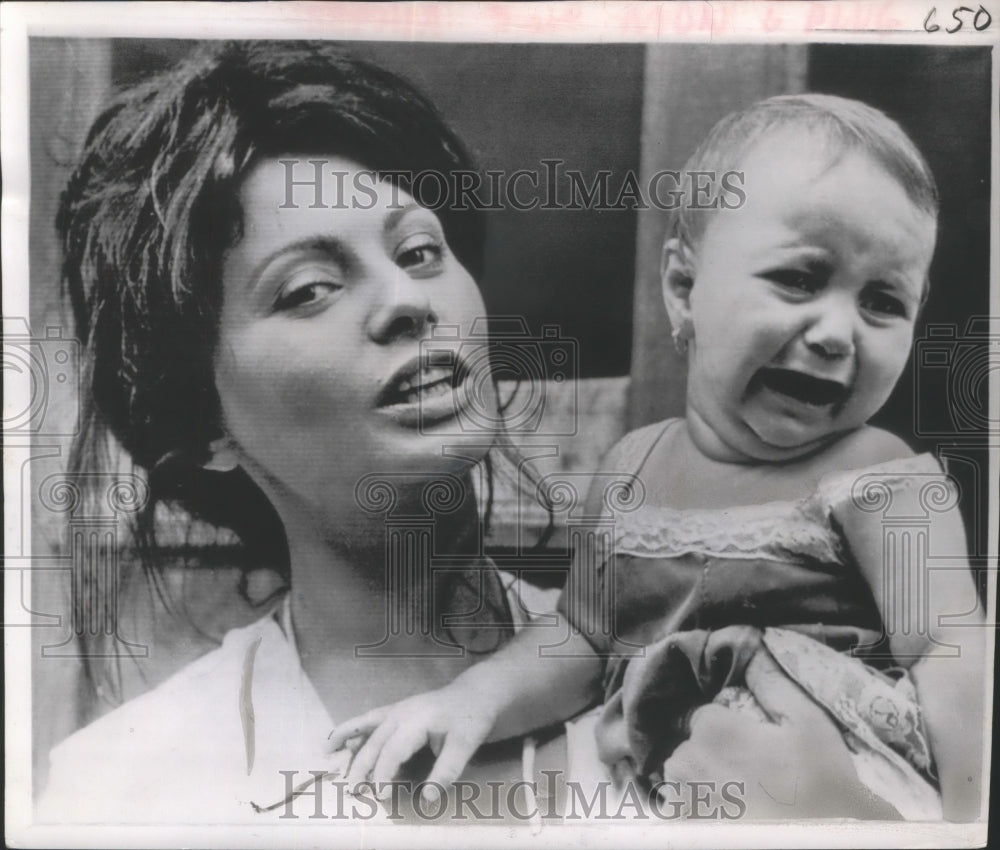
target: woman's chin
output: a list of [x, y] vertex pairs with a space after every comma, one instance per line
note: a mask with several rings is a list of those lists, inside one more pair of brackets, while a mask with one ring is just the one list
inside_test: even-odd
[[444, 389], [437, 386], [425, 394], [377, 407], [374, 412], [383, 421], [404, 432], [416, 432], [431, 438], [452, 437], [464, 442], [492, 442], [502, 427], [502, 416], [498, 411], [498, 402], [492, 382], [484, 387], [471, 381], [466, 381], [457, 387]]
[[397, 476], [403, 475], [426, 479], [438, 475], [462, 474], [483, 460], [495, 442], [498, 434], [484, 431], [462, 432], [450, 426], [439, 431], [433, 428], [415, 429], [400, 429], [388, 435], [381, 442], [381, 450], [373, 453], [369, 461], [370, 472], [385, 471]]
[[473, 417], [410, 416], [408, 411], [379, 410], [382, 427], [377, 428], [383, 451], [373, 452], [372, 464], [400, 471], [413, 471], [432, 474], [436, 472], [455, 473], [481, 461], [496, 442], [501, 432], [500, 422], [489, 422]]

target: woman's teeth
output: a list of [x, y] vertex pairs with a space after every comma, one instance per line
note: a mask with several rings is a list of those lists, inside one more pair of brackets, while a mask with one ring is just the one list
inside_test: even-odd
[[396, 403], [409, 404], [415, 403], [422, 398], [428, 398], [451, 394], [454, 371], [450, 368], [429, 366], [423, 368], [415, 375], [410, 378], [401, 380], [396, 386], [393, 393]]
[[450, 383], [440, 382], [436, 384], [428, 386], [422, 386], [415, 389], [404, 390], [402, 394], [404, 403], [414, 403], [422, 397], [427, 398], [450, 394], [451, 390]]

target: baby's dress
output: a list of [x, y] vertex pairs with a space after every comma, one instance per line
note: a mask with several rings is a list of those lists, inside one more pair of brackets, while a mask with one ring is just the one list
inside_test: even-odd
[[[688, 733], [687, 721], [696, 707], [713, 701], [769, 719], [743, 681], [748, 662], [758, 652], [769, 652], [778, 666], [834, 719], [842, 731], [860, 779], [907, 818], [941, 819], [940, 797], [932, 785], [933, 767], [911, 678], [892, 662], [873, 595], [852, 559], [834, 518], [835, 506], [847, 504], [860, 477], [877, 473], [879, 486], [895, 489], [945, 479], [939, 462], [928, 454], [825, 477], [812, 495], [802, 499], [719, 509], [679, 510], [649, 506], [616, 515], [614, 544], [610, 560], [598, 568], [596, 593], [586, 591], [594, 582], [580, 581], [560, 599], [560, 608], [607, 661], [605, 704], [595, 727], [600, 758], [614, 772], [652, 785], [659, 777], [664, 761]], [[673, 420], [632, 432], [612, 452], [609, 468], [624, 473], [636, 473]]]

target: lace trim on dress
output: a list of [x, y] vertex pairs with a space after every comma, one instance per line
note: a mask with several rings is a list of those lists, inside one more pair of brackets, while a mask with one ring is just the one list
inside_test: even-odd
[[811, 499], [798, 502], [777, 502], [723, 509], [678, 510], [667, 508], [641, 508], [634, 513], [620, 517], [616, 529], [616, 551], [620, 554], [630, 554], [642, 557], [672, 558], [693, 554], [724, 558], [753, 560], [762, 559], [797, 562], [813, 558], [826, 563], [842, 559], [841, 542]]
[[[918, 487], [921, 503], [939, 511], [955, 498], [955, 491], [938, 459], [929, 453], [894, 460], [864, 468], [834, 473], [823, 478], [813, 494], [795, 501], [777, 501], [718, 509], [685, 510], [647, 506], [617, 516], [615, 546], [617, 553], [652, 558], [671, 558], [694, 554], [740, 560], [774, 560], [797, 563], [814, 559], [824, 564], [844, 560], [843, 542], [832, 521], [834, 509], [852, 501], [865, 510], [876, 511], [891, 501], [893, 494]], [[666, 428], [660, 423], [631, 433], [615, 448], [614, 460], [624, 469], [637, 470], [624, 464], [627, 459], [641, 464]]]

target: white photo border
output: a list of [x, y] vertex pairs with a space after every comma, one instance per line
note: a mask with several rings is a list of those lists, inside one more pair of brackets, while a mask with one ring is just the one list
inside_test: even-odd
[[[28, 316], [28, 215], [30, 164], [28, 140], [28, 39], [32, 37], [97, 38], [317, 38], [343, 40], [566, 42], [859, 43], [991, 46], [993, 54], [991, 222], [1000, 221], [998, 134], [1000, 45], [1000, 0], [983, 0], [995, 23], [984, 32], [928, 33], [923, 25], [934, 1], [830, 2], [514, 3], [249, 3], [238, 7], [225, 3], [11, 3], [0, 5], [2, 114], [0, 143], [4, 179], [2, 217], [3, 315]], [[6, 834], [10, 846], [142, 847], [295, 847], [330, 846], [431, 847], [472, 844], [484, 848], [512, 844], [589, 847], [628, 843], [635, 846], [848, 847], [984, 846], [987, 824], [833, 822], [705, 824], [672, 823], [670, 831], [633, 825], [547, 827], [537, 836], [529, 828], [451, 827], [342, 827], [315, 832], [322, 824], [239, 827], [43, 827], [31, 825], [31, 650], [27, 629], [5, 629], [6, 693]], [[8, 547], [32, 521], [21, 505], [22, 467], [14, 447], [4, 446], [5, 532]], [[1000, 333], [1000, 277], [997, 227], [992, 227], [990, 261], [992, 334]], [[18, 611], [22, 589], [19, 575], [5, 569], [5, 620]], [[27, 391], [22, 382], [4, 370], [5, 407], [15, 410]], [[989, 553], [998, 553], [998, 489], [991, 489]], [[1000, 421], [1000, 375], [993, 373], [990, 387], [991, 421]], [[990, 480], [1000, 480], [1000, 459], [995, 445], [990, 457]], [[988, 594], [988, 622], [996, 622], [994, 572]], [[20, 555], [31, 556], [27, 541]]]

